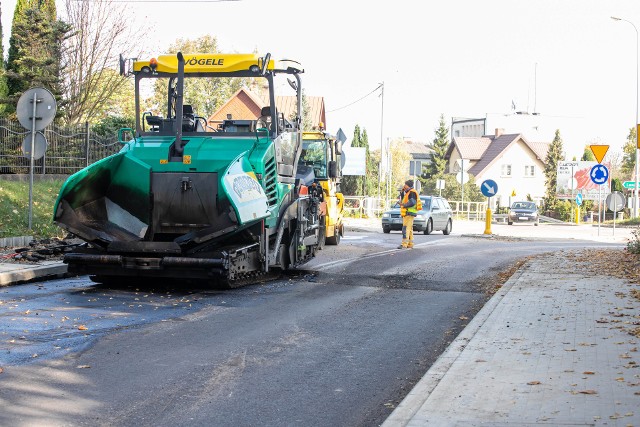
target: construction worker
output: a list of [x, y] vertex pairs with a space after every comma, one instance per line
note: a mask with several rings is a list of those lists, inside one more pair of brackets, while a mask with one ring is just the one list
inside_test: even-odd
[[402, 244], [397, 248], [400, 249], [412, 248], [414, 246], [413, 235], [413, 223], [418, 211], [422, 210], [422, 204], [417, 191], [413, 188], [414, 182], [412, 179], [406, 181], [400, 194], [400, 200], [401, 214], [403, 221], [402, 233], [403, 237]]

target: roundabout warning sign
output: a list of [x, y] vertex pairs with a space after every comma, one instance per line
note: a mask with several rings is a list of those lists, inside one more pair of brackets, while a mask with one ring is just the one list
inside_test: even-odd
[[609, 172], [606, 166], [600, 164], [596, 164], [598, 165], [593, 166], [590, 172], [590, 177], [593, 183], [600, 185], [606, 184], [608, 180], [609, 176]]

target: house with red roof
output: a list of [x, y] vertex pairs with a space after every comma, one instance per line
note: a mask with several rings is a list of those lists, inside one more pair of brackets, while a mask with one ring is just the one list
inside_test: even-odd
[[497, 195], [491, 198], [491, 206], [507, 206], [514, 200], [525, 200], [529, 197], [539, 204], [545, 195], [545, 180], [544, 169], [546, 157], [550, 144], [546, 142], [530, 142], [521, 134], [504, 134], [502, 129], [496, 129], [494, 135], [487, 135], [480, 137], [454, 137], [446, 155], [449, 167], [448, 173], [459, 173], [461, 163], [465, 171], [474, 176], [477, 185], [488, 179], [495, 181], [498, 187]]
[[[230, 99], [208, 118], [210, 126], [214, 127], [218, 124], [229, 118], [239, 120], [255, 120], [260, 117], [262, 108], [269, 105], [268, 101], [264, 100], [256, 93], [247, 88], [241, 88], [229, 98]], [[305, 101], [307, 105], [308, 122], [312, 128], [317, 130], [321, 122], [326, 129], [326, 117], [324, 101], [324, 97], [310, 96], [305, 96]], [[278, 96], [276, 99], [276, 108], [278, 112], [283, 114], [286, 120], [292, 118], [297, 110], [297, 100], [295, 96]]]

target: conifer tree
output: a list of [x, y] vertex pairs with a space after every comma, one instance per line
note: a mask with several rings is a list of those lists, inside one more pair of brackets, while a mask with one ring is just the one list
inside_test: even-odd
[[449, 135], [449, 131], [443, 115], [442, 113], [440, 117], [439, 126], [435, 132], [435, 139], [434, 139], [431, 147], [434, 151], [432, 157], [432, 161], [428, 168], [428, 173], [433, 177], [441, 177], [445, 174], [447, 162], [445, 157], [450, 144]]
[[[359, 195], [364, 195], [364, 176], [351, 175], [347, 175], [342, 177], [341, 184], [341, 191], [346, 195], [358, 196]], [[351, 143], [351, 147], [361, 147], [361, 134], [359, 125], [355, 125], [353, 136]]]
[[543, 200], [544, 204], [546, 210], [553, 210], [558, 202], [556, 195], [557, 179], [557, 171], [558, 163], [564, 159], [562, 140], [559, 129], [555, 133], [555, 137], [550, 145], [545, 162], [545, 167], [544, 171], [545, 177], [545, 196]]
[[596, 159], [590, 147], [588, 146], [587, 145], [584, 149], [583, 154], [581, 158], [581, 161], [596, 161]]
[[22, 93], [30, 87], [42, 86], [48, 89], [53, 93], [57, 100], [61, 100], [61, 65], [62, 43], [70, 29], [65, 23], [56, 19], [55, 0], [17, 0], [13, 21], [7, 63], [7, 74], [8, 98], [14, 105]]
[[378, 167], [380, 159], [373, 156], [370, 149], [368, 138], [368, 134], [365, 128], [363, 129], [360, 141], [361, 146], [366, 148], [366, 164], [365, 187], [365, 195], [371, 196], [376, 195], [380, 184], [379, 173], [379, 167]]
[[[6, 98], [7, 94], [6, 72], [4, 58], [4, 48], [3, 39], [4, 31], [0, 20], [0, 101]], [[6, 109], [6, 105], [0, 102], [0, 115], [4, 115]], [[0, 17], [1, 19], [1, 8], [0, 10]]]

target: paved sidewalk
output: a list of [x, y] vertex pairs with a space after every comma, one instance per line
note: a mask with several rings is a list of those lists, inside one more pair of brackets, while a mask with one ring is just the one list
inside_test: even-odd
[[67, 265], [62, 263], [62, 261], [43, 261], [36, 263], [4, 263], [0, 262], [0, 286], [5, 286], [28, 281], [51, 276], [63, 276], [67, 271]]
[[640, 357], [638, 339], [628, 332], [639, 324], [640, 300], [631, 297], [631, 290], [640, 291], [640, 286], [616, 278], [594, 275], [585, 270], [575, 256], [565, 253], [531, 260], [490, 300], [385, 422], [382, 426], [496, 426], [565, 425], [640, 426]]

